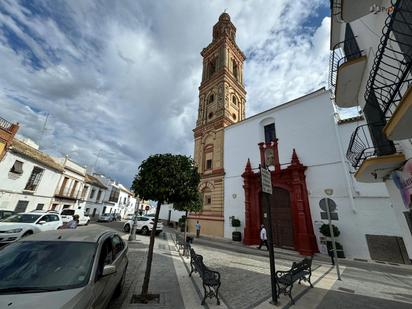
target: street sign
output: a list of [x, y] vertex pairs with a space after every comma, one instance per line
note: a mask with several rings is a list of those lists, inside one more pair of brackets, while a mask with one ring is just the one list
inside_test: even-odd
[[329, 206], [329, 210], [332, 214], [336, 209], [336, 204], [332, 199], [328, 198], [324, 198], [320, 200], [319, 205], [322, 210], [326, 212], [327, 210], [327, 205]]
[[[330, 215], [330, 219], [332, 220], [336, 220], [334, 221], [338, 220], [338, 213], [335, 212], [331, 212]], [[326, 210], [325, 212], [320, 212], [321, 218], [323, 220], [327, 220], [328, 218]]]
[[262, 192], [270, 194], [272, 194], [271, 174], [270, 171], [262, 167], [260, 168], [261, 174], [261, 178]]

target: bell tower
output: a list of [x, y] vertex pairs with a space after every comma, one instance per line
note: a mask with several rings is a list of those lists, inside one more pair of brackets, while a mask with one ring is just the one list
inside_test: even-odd
[[224, 128], [245, 119], [245, 109], [246, 93], [243, 78], [243, 63], [246, 57], [236, 44], [236, 27], [232, 24], [229, 14], [222, 13], [213, 28], [213, 38], [211, 43], [202, 50], [203, 64], [202, 82], [199, 88], [199, 99], [198, 116], [194, 133], [195, 144], [194, 153], [194, 158], [198, 166], [198, 170], [201, 176], [201, 181], [199, 189], [203, 197], [203, 211], [199, 214], [191, 214], [189, 222], [190, 231], [194, 229], [194, 225], [198, 220], [201, 225], [201, 233], [206, 235], [223, 236], [224, 232], [224, 168], [223, 164], [224, 138]]

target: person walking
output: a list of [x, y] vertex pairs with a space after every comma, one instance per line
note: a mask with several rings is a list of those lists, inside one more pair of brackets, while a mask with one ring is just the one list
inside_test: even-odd
[[195, 223], [196, 234], [196, 238], [199, 238], [200, 234], [201, 225], [200, 224], [198, 220], [196, 224]]
[[78, 225], [79, 221], [79, 215], [75, 214], [73, 217], [73, 219], [67, 223], [66, 228], [69, 229], [76, 229]]
[[258, 248], [260, 251], [262, 244], [265, 244], [267, 248], [268, 252], [269, 250], [269, 249], [267, 241], [267, 235], [266, 230], [264, 225], [262, 223], [260, 233], [260, 243]]

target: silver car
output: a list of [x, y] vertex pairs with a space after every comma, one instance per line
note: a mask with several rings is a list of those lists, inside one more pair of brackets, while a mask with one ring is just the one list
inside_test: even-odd
[[125, 279], [128, 262], [127, 253], [127, 245], [115, 231], [97, 227], [92, 227], [85, 229], [49, 231], [27, 237], [0, 250], [0, 308], [106, 308], [113, 295], [117, 296], [121, 294]]

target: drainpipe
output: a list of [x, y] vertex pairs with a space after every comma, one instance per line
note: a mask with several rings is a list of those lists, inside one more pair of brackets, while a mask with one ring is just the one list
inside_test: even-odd
[[353, 213], [357, 212], [356, 206], [354, 201], [353, 190], [353, 184], [351, 179], [350, 178], [349, 170], [348, 169], [344, 154], [344, 149], [342, 143], [341, 136], [338, 129], [338, 125], [336, 120], [338, 116], [338, 112], [334, 112], [332, 115], [332, 119], [334, 127], [335, 127], [335, 131], [338, 144], [340, 157], [344, 172], [345, 176], [346, 185], [348, 196], [349, 194], [349, 199], [350, 203]]

